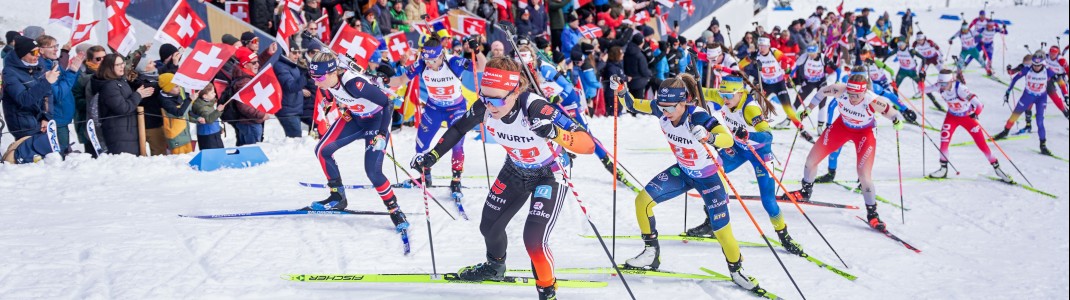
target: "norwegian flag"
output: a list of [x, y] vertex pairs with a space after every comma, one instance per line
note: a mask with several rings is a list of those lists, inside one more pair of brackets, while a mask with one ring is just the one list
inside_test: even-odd
[[644, 10], [637, 13], [636, 13], [631, 17], [627, 20], [635, 24], [644, 24], [652, 19], [648, 11]]
[[317, 131], [321, 137], [325, 135], [331, 124], [339, 118], [338, 110], [335, 101], [327, 101], [324, 96], [322, 89], [317, 88], [315, 98], [313, 116], [314, 123]]
[[600, 27], [594, 24], [588, 24], [580, 27], [579, 30], [583, 37], [590, 39], [594, 39], [602, 37], [603, 33]]
[[127, 55], [136, 48], [136, 40], [133, 28], [126, 15], [126, 11], [130, 4], [130, 0], [105, 0], [107, 16], [109, 26], [108, 37], [108, 46], [121, 55]]
[[888, 46], [886, 42], [884, 40], [877, 36], [878, 35], [874, 32], [870, 32], [866, 37], [866, 42], [871, 45], [877, 47], [886, 47]]
[[281, 86], [271, 65], [270, 64], [260, 70], [258, 74], [251, 79], [247, 84], [232, 97], [262, 112], [269, 114], [273, 114], [281, 108], [282, 94]]
[[247, 23], [250, 22], [250, 14], [249, 3], [244, 0], [237, 1], [225, 1], [225, 11], [229, 14]]
[[89, 23], [79, 24], [76, 27], [72, 32], [72, 36], [70, 40], [72, 47], [76, 46], [90, 39], [93, 30], [99, 21], [94, 21]]
[[328, 21], [328, 17], [325, 13], [323, 16], [315, 21], [316, 26], [315, 35], [324, 43], [329, 43], [331, 39], [330, 32], [330, 26]]
[[679, 4], [681, 8], [687, 11], [688, 16], [692, 16], [695, 12], [695, 8], [693, 4], [693, 0], [679, 0], [678, 4]]
[[199, 32], [208, 26], [184, 0], [178, 1], [164, 20], [163, 24], [156, 33], [154, 39], [166, 43], [170, 43], [181, 48], [189, 47], [194, 41]]
[[78, 11], [79, 0], [51, 0], [51, 10], [49, 20], [49, 24], [58, 23], [68, 28], [73, 28], [76, 20], [76, 14]]
[[385, 44], [390, 55], [390, 59], [393, 61], [401, 61], [410, 50], [407, 37], [404, 32], [397, 32], [384, 37], [385, 40]]
[[477, 17], [461, 15], [456, 16], [458, 22], [452, 26], [451, 31], [455, 34], [465, 36], [478, 35], [482, 35], [486, 34], [487, 20]]
[[289, 52], [289, 38], [300, 31], [300, 26], [297, 21], [297, 19], [292, 10], [284, 9], [282, 14], [280, 14], [280, 26], [278, 27], [278, 31], [276, 35], [276, 39], [283, 47], [284, 51]]
[[233, 46], [220, 43], [216, 44], [205, 41], [202, 41], [197, 43], [190, 54], [183, 61], [171, 82], [191, 90], [199, 90], [211, 83], [213, 78], [227, 60], [233, 55], [236, 50]]
[[362, 32], [347, 25], [343, 25], [330, 44], [330, 49], [336, 53], [344, 54], [362, 67], [367, 67], [369, 60], [378, 47], [379, 43], [378, 39], [366, 33]]

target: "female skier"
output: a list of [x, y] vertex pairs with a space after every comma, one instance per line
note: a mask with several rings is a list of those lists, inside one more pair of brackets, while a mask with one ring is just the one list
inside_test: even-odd
[[984, 135], [977, 120], [984, 107], [979, 98], [967, 88], [965, 84], [957, 80], [953, 72], [946, 69], [940, 72], [937, 83], [937, 90], [948, 105], [948, 111], [942, 127], [940, 149], [941, 153], [939, 169], [928, 175], [932, 178], [946, 178], [949, 154], [948, 149], [949, 144], [957, 128], [961, 126], [971, 135], [977, 146], [984, 154], [1000, 179], [1008, 183], [1012, 182], [1011, 178], [1000, 169], [998, 161], [991, 153]]

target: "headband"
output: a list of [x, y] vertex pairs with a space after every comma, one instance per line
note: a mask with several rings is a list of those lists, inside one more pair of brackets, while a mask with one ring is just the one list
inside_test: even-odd
[[949, 73], [946, 74], [942, 73], [938, 75], [938, 82], [943, 83], [945, 83], [952, 82], [954, 77], [953, 78], [953, 74]]
[[688, 93], [686, 88], [675, 88], [670, 87], [666, 88], [662, 88], [658, 91], [657, 98], [657, 102], [671, 103], [675, 103], [682, 102], [687, 100]]
[[309, 72], [311, 76], [322, 76], [328, 74], [337, 70], [337, 60], [331, 60], [320, 62], [311, 62], [309, 65]]
[[510, 91], [519, 86], [520, 73], [487, 67], [484, 71], [482, 79], [482, 86], [488, 88], [492, 88]]
[[422, 54], [422, 58], [426, 60], [427, 59], [435, 59], [442, 55], [442, 46], [426, 47], [426, 45], [423, 49]]
[[865, 81], [848, 81], [846, 90], [848, 93], [859, 94], [864, 92], [868, 89], [867, 88], [868, 83]]

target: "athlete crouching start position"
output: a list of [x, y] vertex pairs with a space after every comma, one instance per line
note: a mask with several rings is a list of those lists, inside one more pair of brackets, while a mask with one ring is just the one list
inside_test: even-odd
[[491, 59], [487, 64], [482, 78], [480, 98], [464, 116], [450, 127], [430, 152], [414, 157], [410, 166], [418, 171], [431, 167], [447, 151], [461, 140], [467, 132], [484, 121], [487, 130], [508, 153], [507, 161], [497, 176], [483, 208], [480, 229], [486, 244], [486, 262], [463, 268], [458, 272], [461, 279], [470, 281], [503, 280], [506, 270], [505, 260], [507, 244], [505, 227], [531, 196], [530, 212], [524, 227], [524, 242], [532, 264], [540, 299], [556, 299], [556, 289], [553, 258], [546, 241], [560, 211], [568, 188], [555, 173], [559, 168], [555, 160], [558, 156], [551, 147], [550, 140], [573, 153], [590, 154], [594, 152], [594, 142], [589, 134], [563, 116], [546, 100], [531, 91], [531, 85], [521, 73], [521, 65], [507, 57]]
[[390, 132], [391, 116], [389, 111], [383, 108], [390, 106], [390, 100], [376, 84], [353, 71], [339, 68], [336, 55], [328, 52], [321, 52], [313, 56], [309, 65], [309, 72], [317, 87], [329, 91], [326, 95], [328, 101], [333, 101], [339, 106], [340, 116], [329, 128], [315, 148], [316, 155], [328, 180], [330, 195], [327, 199], [313, 203], [309, 208], [315, 210], [343, 210], [348, 206], [338, 167], [333, 155], [339, 149], [357, 140], [367, 140], [364, 158], [364, 170], [390, 213], [390, 217], [399, 232], [406, 229], [409, 225], [404, 214], [399, 207], [389, 181], [382, 173], [384, 152]]

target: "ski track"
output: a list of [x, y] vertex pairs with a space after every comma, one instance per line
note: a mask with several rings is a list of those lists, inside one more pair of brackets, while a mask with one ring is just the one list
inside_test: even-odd
[[[105, 299], [356, 298], [531, 299], [534, 289], [489, 286], [328, 283], [293, 283], [278, 278], [282, 274], [430, 272], [431, 259], [421, 190], [394, 189], [410, 223], [411, 256], [403, 256], [401, 242], [386, 216], [301, 216], [211, 220], [180, 218], [176, 214], [208, 214], [297, 208], [324, 197], [325, 190], [299, 187], [297, 181], [322, 182], [324, 177], [312, 153], [316, 140], [284, 138], [276, 121], [268, 121], [263, 149], [272, 162], [255, 168], [199, 173], [185, 165], [192, 155], [144, 158], [109, 156], [94, 160], [83, 154], [71, 155], [65, 162], [52, 157], [37, 165], [0, 166], [0, 299]], [[854, 283], [779, 249], [777, 253], [809, 299], [883, 299], [1062, 298], [1070, 293], [1070, 216], [1068, 163], [1036, 155], [1037, 138], [1023, 140], [998, 142], [1037, 188], [1059, 196], [1057, 200], [981, 177], [993, 173], [975, 146], [949, 148], [951, 160], [968, 181], [904, 181], [906, 224], [897, 209], [882, 203], [879, 210], [890, 231], [923, 251], [918, 255], [854, 219], [866, 211], [802, 206], [850, 267], [846, 269], [791, 203], [780, 206], [794, 238], [814, 257], [859, 277]], [[437, 271], [447, 273], [484, 260], [484, 244], [478, 226], [486, 190], [470, 189], [465, 200], [471, 221], [460, 219], [446, 192], [439, 199], [458, 220], [451, 220], [429, 199]], [[1066, 0], [1047, 7], [1008, 7], [1009, 3], [994, 1], [997, 18], [1012, 19], [1005, 57], [998, 43], [995, 67], [1017, 63], [1025, 51], [1021, 44], [1035, 45], [1066, 29], [1070, 14]], [[620, 118], [619, 158], [641, 185], [674, 162], [652, 117]], [[597, 240], [578, 236], [593, 233], [572, 195], [568, 196], [550, 239], [557, 267], [606, 267], [609, 262]], [[595, 157], [578, 157], [573, 181], [598, 230], [605, 236], [613, 234], [612, 179]], [[750, 299], [754, 297], [729, 283], [626, 277], [638, 299]], [[700, 274], [698, 266], [728, 273], [718, 244], [662, 241], [662, 269]], [[938, 15], [965, 12], [970, 19], [982, 5], [979, 1], [952, 1], [953, 8], [932, 7], [922, 0], [903, 0], [868, 4], [880, 12], [894, 10], [914, 6], [926, 34], [940, 42], [958, 28], [958, 22], [938, 21]], [[780, 265], [766, 248], [744, 247], [744, 269], [770, 291], [788, 299], [799, 298]], [[895, 136], [887, 120], [879, 119], [877, 156], [873, 173], [877, 195], [898, 202]], [[908, 126], [901, 134], [903, 178], [917, 178], [936, 169], [939, 152], [921, 136], [922, 128]], [[1004, 86], [983, 77], [975, 65], [966, 74], [967, 84], [987, 105], [980, 121], [991, 134], [997, 133], [1011, 109], [1001, 103]], [[668, 200], [655, 208], [661, 235], [674, 235], [703, 221], [701, 200], [689, 197], [686, 225], [683, 199]], [[500, 147], [488, 144], [486, 165], [480, 141], [467, 141], [465, 175], [496, 175], [506, 157]], [[563, 299], [625, 299], [627, 295], [618, 278], [607, 275], [562, 275], [569, 278], [607, 281], [606, 289], [559, 289]], [[531, 267], [522, 241], [524, 208], [506, 229], [509, 236], [508, 266], [514, 269]], [[633, 208], [634, 192], [617, 187], [616, 235], [639, 234]], [[367, 184], [361, 165], [362, 149], [349, 147], [336, 153], [346, 184]], [[1049, 148], [1059, 156], [1068, 157], [1067, 120], [1056, 114], [1047, 118]], [[729, 202], [735, 234], [740, 241], [763, 242], [734, 197]], [[834, 185], [817, 185], [814, 196], [817, 200], [862, 206], [861, 196]], [[834, 8], [838, 1], [796, 0], [794, 12], [769, 12], [762, 16], [781, 26], [784, 20], [807, 16], [818, 3]], [[0, 19], [5, 28], [20, 28], [47, 15], [47, 0], [24, 4], [30, 13]], [[798, 140], [782, 180], [799, 180], [811, 144]], [[374, 190], [348, 190], [351, 208], [378, 211], [384, 209]], [[729, 175], [740, 194], [759, 194], [750, 165], [744, 165]], [[404, 165], [413, 155], [414, 129], [395, 133], [397, 157]], [[593, 134], [612, 150], [612, 118], [590, 119]], [[774, 131], [774, 152], [779, 162], [786, 160], [795, 131]], [[838, 180], [854, 180], [855, 153], [850, 147], [841, 153]], [[615, 250], [618, 264], [642, 250], [641, 240], [619, 240]], [[757, 201], [744, 201], [759, 225], [773, 238], [767, 214]], [[1026, 182], [994, 145], [992, 150], [1006, 172], [1020, 182]], [[932, 126], [942, 126], [942, 114], [927, 109], [926, 118]], [[450, 176], [447, 163], [434, 168], [433, 175]], [[45, 28], [59, 37], [67, 33], [51, 24]], [[971, 139], [960, 129], [952, 143]], [[465, 184], [486, 184], [482, 178], [465, 178]], [[735, 25], [737, 41], [747, 26]], [[393, 167], [388, 160], [382, 168], [387, 175]], [[939, 144], [939, 132], [927, 132]], [[819, 164], [818, 175], [825, 173], [825, 162]], [[0, 150], [12, 141], [5, 135]], [[912, 103], [929, 106], [928, 99]]]

